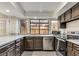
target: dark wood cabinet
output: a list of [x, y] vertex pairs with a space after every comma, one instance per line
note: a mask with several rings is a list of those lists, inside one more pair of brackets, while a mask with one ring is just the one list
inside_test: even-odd
[[0, 56], [15, 56], [15, 41], [9, 43], [5, 45], [4, 44], [1, 48], [0, 46]]
[[74, 56], [79, 56], [79, 51], [78, 50], [74, 50], [75, 54], [74, 52]]
[[43, 38], [41, 37], [34, 37], [34, 50], [42, 50], [43, 48]]
[[[79, 2], [76, 4], [71, 8], [65, 12], [61, 15], [59, 15], [58, 19], [60, 23], [60, 27], [62, 28], [67, 28], [65, 26], [66, 24], [66, 23], [77, 20], [79, 19]], [[63, 27], [63, 26], [64, 26], [64, 27]]]
[[20, 40], [20, 54], [22, 54], [24, 50], [24, 39], [22, 37]]
[[8, 49], [7, 54], [9, 56], [15, 56], [15, 45], [12, 46]]
[[19, 39], [18, 39], [14, 41], [8, 43], [2, 46], [0, 46], [0, 56], [20, 56], [22, 54], [23, 50], [23, 38]]
[[16, 44], [15, 50], [16, 48], [16, 56], [20, 56], [20, 39], [18, 39], [17, 41], [16, 39], [16, 43], [15, 46]]
[[62, 15], [58, 17], [59, 22], [60, 24], [60, 28], [66, 28], [65, 16], [65, 14], [62, 14]]
[[74, 52], [72, 47], [67, 46], [68, 51], [67, 49], [67, 55], [70, 56], [74, 56]]
[[24, 49], [27, 50], [42, 50], [43, 48], [43, 38], [41, 37], [27, 37], [26, 39], [25, 37], [24, 46], [25, 46]]
[[73, 44], [70, 42], [68, 42], [67, 45], [67, 55], [70, 56], [74, 56]]
[[25, 37], [24, 47], [25, 45], [24, 49], [27, 50], [33, 50], [33, 38], [29, 37], [27, 37], [26, 39]]
[[71, 17], [72, 17], [71, 10], [70, 8], [69, 10], [65, 12], [65, 22], [70, 21]]
[[1, 48], [0, 46], [0, 56], [7, 56], [7, 47], [6, 46], [2, 46]]
[[72, 17], [75, 18], [73, 17], [78, 17], [79, 15], [79, 3], [76, 4], [76, 5], [72, 7]]
[[69, 42], [67, 44], [67, 55], [70, 56], [79, 56], [79, 45]]
[[60, 21], [61, 23], [65, 22], [64, 14], [61, 15], [61, 20]]

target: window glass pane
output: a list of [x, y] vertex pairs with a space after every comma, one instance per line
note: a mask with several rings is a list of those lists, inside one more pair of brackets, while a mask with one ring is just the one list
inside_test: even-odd
[[6, 21], [4, 20], [0, 20], [0, 37], [2, 35], [6, 35]]
[[58, 25], [58, 21], [51, 21], [51, 31], [58, 31], [58, 27], [59, 29]]
[[27, 20], [22, 20], [20, 21], [21, 25], [21, 34], [29, 34], [29, 21]]

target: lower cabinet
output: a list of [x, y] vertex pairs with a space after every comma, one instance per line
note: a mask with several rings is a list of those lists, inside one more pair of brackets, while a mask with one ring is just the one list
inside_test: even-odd
[[24, 47], [25, 45], [25, 50], [33, 50], [33, 38], [26, 38], [24, 44], [25, 44]]
[[79, 45], [73, 44], [75, 43], [68, 42], [67, 45], [67, 55], [70, 56], [79, 56]]
[[71, 47], [66, 47], [68, 48], [67, 55], [70, 56], [74, 56], [73, 48]]
[[17, 41], [16, 39], [15, 48], [16, 56], [20, 56], [20, 39], [18, 39]]
[[1, 47], [0, 48], [0, 56], [15, 56], [15, 41], [14, 41], [12, 42], [11, 42]]
[[7, 54], [9, 56], [15, 56], [15, 45], [12, 46], [8, 49]]
[[23, 38], [19, 38], [21, 39], [16, 40], [15, 47], [16, 56], [20, 56], [22, 54], [24, 46], [23, 45]]
[[0, 47], [0, 56], [20, 56], [22, 54], [23, 50], [23, 38], [19, 39], [16, 40], [6, 44]]
[[79, 56], [79, 51], [77, 50], [73, 51], [76, 52], [74, 54], [75, 56]]
[[43, 48], [43, 38], [42, 37], [38, 38], [40, 37], [35, 37], [34, 40], [34, 50], [42, 50]]
[[22, 37], [20, 40], [20, 55], [23, 53], [24, 49], [24, 42], [23, 44], [24, 41]]
[[7, 56], [7, 50], [5, 49], [8, 49], [4, 46], [0, 47], [0, 56]]
[[42, 50], [43, 48], [43, 38], [41, 37], [27, 37], [26, 39], [25, 37], [24, 45], [24, 49], [27, 50]]

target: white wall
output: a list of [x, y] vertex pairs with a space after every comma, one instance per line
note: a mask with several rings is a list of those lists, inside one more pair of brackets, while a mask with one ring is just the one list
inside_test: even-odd
[[20, 30], [20, 28], [19, 25], [20, 27], [19, 20], [17, 19], [7, 19], [6, 30], [7, 34], [18, 34]]
[[79, 31], [79, 20], [75, 20], [77, 21], [74, 21], [67, 23], [67, 31]]

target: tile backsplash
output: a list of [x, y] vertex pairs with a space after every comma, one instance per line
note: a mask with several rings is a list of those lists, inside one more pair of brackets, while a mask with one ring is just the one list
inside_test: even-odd
[[67, 39], [79, 39], [79, 36], [75, 35], [67, 35]]

